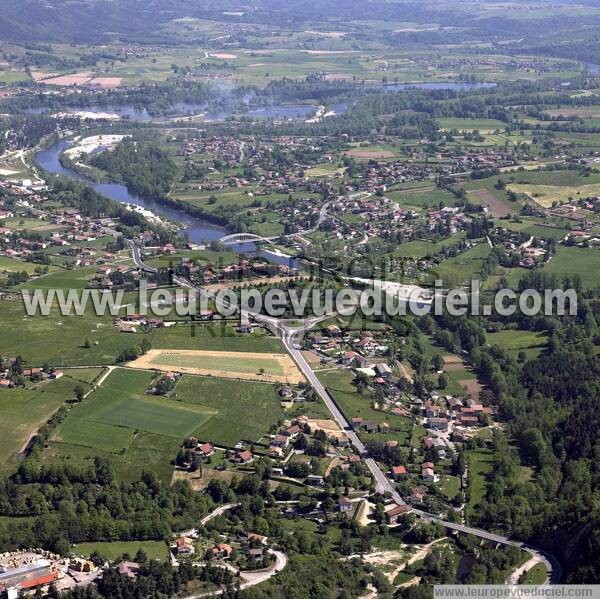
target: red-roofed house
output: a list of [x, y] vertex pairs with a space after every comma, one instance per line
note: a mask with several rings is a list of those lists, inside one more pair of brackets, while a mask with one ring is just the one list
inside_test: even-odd
[[229, 544], [223, 543], [219, 543], [209, 550], [210, 559], [225, 559], [230, 557], [233, 550]]
[[253, 461], [254, 458], [252, 453], [250, 451], [247, 450], [243, 451], [237, 452], [234, 458], [234, 461], [241, 464], [247, 464]]
[[210, 443], [206, 443], [199, 445], [197, 448], [197, 452], [201, 454], [203, 458], [204, 457], [209, 457], [213, 455], [215, 450], [214, 451], [214, 446]]
[[391, 468], [391, 474], [393, 479], [394, 477], [394, 480], [398, 480], [403, 478], [407, 476], [408, 474], [406, 468], [402, 465], [398, 466], [395, 466]]

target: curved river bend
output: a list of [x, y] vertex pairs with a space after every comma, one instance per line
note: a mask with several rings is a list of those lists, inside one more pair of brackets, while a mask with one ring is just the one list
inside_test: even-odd
[[[60, 154], [70, 146], [70, 142], [61, 139], [48, 148], [37, 152], [34, 156], [34, 160], [47, 172], [83, 182], [94, 190], [110, 199], [121, 203], [139, 206], [180, 225], [180, 233], [186, 233], [190, 242], [200, 244], [217, 240], [230, 233], [226, 228], [190, 215], [186, 213], [130, 193], [124, 185], [116, 183], [99, 183], [88, 177], [70, 168], [63, 166], [60, 161]], [[255, 253], [271, 261], [296, 267], [296, 261], [266, 250], [259, 250], [255, 244], [240, 244], [231, 248], [238, 253]]]

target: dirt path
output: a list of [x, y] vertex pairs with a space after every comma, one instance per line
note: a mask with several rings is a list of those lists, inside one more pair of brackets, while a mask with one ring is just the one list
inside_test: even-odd
[[539, 555], [535, 555], [526, 562], [522, 566], [518, 568], [507, 578], [506, 583], [508, 585], [517, 585], [521, 576], [530, 570], [535, 566], [540, 563], [544, 563], [544, 561]]
[[[415, 554], [394, 569], [389, 572], [384, 572], [385, 575], [392, 584], [397, 575], [407, 567], [424, 558], [431, 552], [434, 545], [444, 540], [446, 538], [436, 539], [436, 540], [419, 548]], [[405, 552], [399, 551], [388, 551], [371, 554], [371, 555], [376, 556], [373, 560], [369, 560], [369, 563], [380, 564], [389, 563], [394, 556], [404, 557]], [[402, 586], [410, 586], [415, 583], [413, 578]], [[380, 559], [384, 559], [385, 561], [381, 562]], [[389, 559], [385, 560], [387, 556]]]

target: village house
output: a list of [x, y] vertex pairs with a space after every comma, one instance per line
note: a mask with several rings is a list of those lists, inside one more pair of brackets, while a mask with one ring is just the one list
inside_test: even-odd
[[421, 464], [421, 476], [424, 482], [431, 482], [429, 483], [437, 482], [438, 478], [434, 471], [434, 464], [431, 462], [425, 462]]
[[290, 439], [288, 436], [285, 436], [281, 434], [276, 434], [273, 438], [271, 442], [271, 446], [277, 447], [284, 448], [288, 447]]
[[214, 446], [210, 443], [204, 443], [198, 445], [195, 452], [203, 458], [208, 458], [213, 455], [215, 451]]
[[252, 462], [254, 458], [252, 453], [247, 450], [243, 450], [245, 451], [240, 451], [235, 454], [233, 461], [239, 464], [248, 464]]
[[195, 551], [193, 539], [186, 537], [178, 537], [172, 547], [178, 555], [194, 555]]
[[392, 478], [397, 481], [405, 478], [408, 476], [408, 472], [405, 466], [401, 465], [399, 466], [393, 466], [390, 471], [391, 475]]
[[413, 487], [410, 492], [410, 496], [409, 500], [411, 504], [422, 504], [426, 495], [426, 489], [422, 487]]
[[227, 559], [232, 555], [233, 549], [230, 544], [224, 543], [217, 544], [209, 550], [209, 559]]
[[390, 509], [385, 512], [385, 516], [386, 520], [389, 525], [396, 525], [399, 518], [408, 513], [412, 511], [412, 507], [405, 505], [400, 505], [394, 504], [394, 506]]

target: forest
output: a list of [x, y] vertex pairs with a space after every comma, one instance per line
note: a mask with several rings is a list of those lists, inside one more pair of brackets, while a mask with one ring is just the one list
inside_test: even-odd
[[[453, 352], [467, 351], [470, 361], [487, 383], [489, 389], [482, 397], [483, 401], [500, 406], [507, 434], [494, 436], [493, 455], [494, 476], [487, 487], [486, 500], [473, 523], [487, 529], [503, 530], [557, 554], [565, 567], [565, 580], [572, 583], [594, 582], [600, 575], [597, 557], [600, 551], [600, 521], [598, 507], [600, 492], [600, 384], [600, 365], [595, 348], [599, 341], [597, 319], [600, 315], [597, 302], [580, 300], [578, 314], [574, 317], [516, 316], [520, 329], [549, 331], [550, 341], [547, 351], [532, 359], [516, 356], [486, 343], [486, 330], [498, 325], [509, 326], [511, 319], [498, 319], [493, 323], [470, 317], [459, 318], [447, 316], [436, 318], [425, 317], [418, 323], [422, 330], [433, 335], [442, 346]], [[571, 286], [574, 281], [540, 280], [540, 273], [530, 273], [520, 283], [521, 290], [537, 285]], [[520, 463], [531, 467], [535, 475], [524, 481], [518, 472]]]

